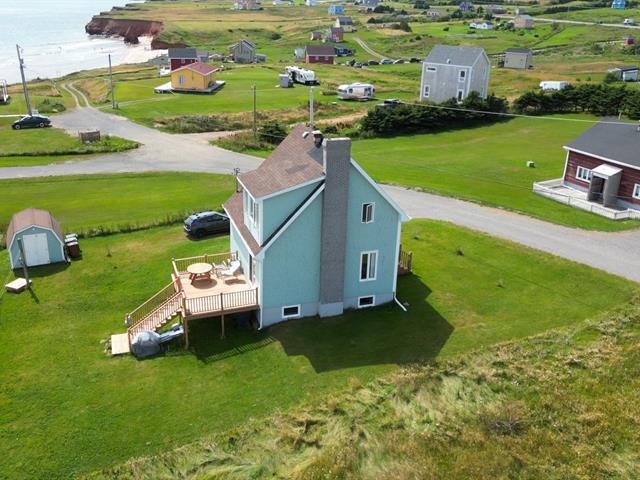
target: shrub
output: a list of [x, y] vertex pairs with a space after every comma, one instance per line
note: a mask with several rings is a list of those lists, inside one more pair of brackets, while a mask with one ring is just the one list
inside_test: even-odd
[[272, 121], [264, 124], [259, 128], [258, 136], [261, 141], [276, 145], [277, 145], [285, 138], [287, 134], [287, 130], [285, 126], [276, 121]]

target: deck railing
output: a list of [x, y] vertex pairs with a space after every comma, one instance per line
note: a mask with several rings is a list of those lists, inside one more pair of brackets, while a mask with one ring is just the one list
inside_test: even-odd
[[221, 314], [225, 312], [231, 312], [250, 307], [257, 307], [259, 303], [258, 288], [246, 290], [200, 297], [188, 298], [184, 300], [186, 315], [197, 315], [209, 313], [214, 314]]
[[224, 262], [237, 260], [238, 257], [237, 252], [226, 252], [228, 253], [214, 254], [207, 254], [199, 256], [177, 259], [172, 260], [174, 271], [180, 274], [186, 273], [189, 266], [196, 263], [207, 263], [212, 264], [214, 263], [219, 264]]
[[176, 292], [176, 290], [173, 282], [166, 286], [134, 310], [125, 316], [125, 320], [126, 324], [129, 328], [135, 325], [145, 318], [172, 297]]

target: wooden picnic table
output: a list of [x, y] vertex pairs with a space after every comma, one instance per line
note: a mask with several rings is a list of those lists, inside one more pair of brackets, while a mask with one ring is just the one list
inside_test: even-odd
[[187, 266], [187, 272], [189, 273], [189, 277], [192, 283], [199, 278], [211, 279], [211, 273], [213, 270], [213, 266], [208, 263], [195, 263]]

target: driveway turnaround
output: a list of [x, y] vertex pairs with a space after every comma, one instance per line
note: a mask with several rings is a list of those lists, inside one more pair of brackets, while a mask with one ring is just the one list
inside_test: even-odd
[[596, 232], [570, 228], [535, 219], [527, 216], [495, 208], [487, 207], [464, 201], [420, 192], [392, 186], [384, 186], [385, 191], [413, 218], [426, 218], [446, 221], [509, 240], [571, 260], [597, 268], [634, 281], [640, 281], [640, 231], [611, 232]]
[[[112, 135], [136, 141], [142, 144], [140, 148], [128, 151], [97, 156], [93, 159], [41, 166], [0, 168], [0, 179], [87, 174], [162, 171], [179, 171], [221, 173], [232, 174], [235, 167], [245, 171], [255, 169], [262, 160], [255, 157], [225, 150], [208, 144], [208, 140], [214, 138], [216, 134], [173, 135], [137, 124], [123, 117], [106, 113], [100, 110], [87, 106], [88, 102], [82, 93], [70, 86], [66, 86], [76, 101], [77, 108], [52, 117], [53, 126], [63, 129], [74, 135], [83, 130], [94, 129], [100, 130], [103, 135]], [[85, 102], [83, 107], [79, 98]]]

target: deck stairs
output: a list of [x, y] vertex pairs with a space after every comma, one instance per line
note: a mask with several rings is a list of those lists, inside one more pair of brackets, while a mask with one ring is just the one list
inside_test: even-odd
[[182, 307], [181, 294], [180, 292], [176, 292], [147, 314], [142, 317], [136, 324], [129, 327], [128, 332], [132, 340], [139, 333], [143, 331], [156, 331], [175, 318], [179, 313]]

